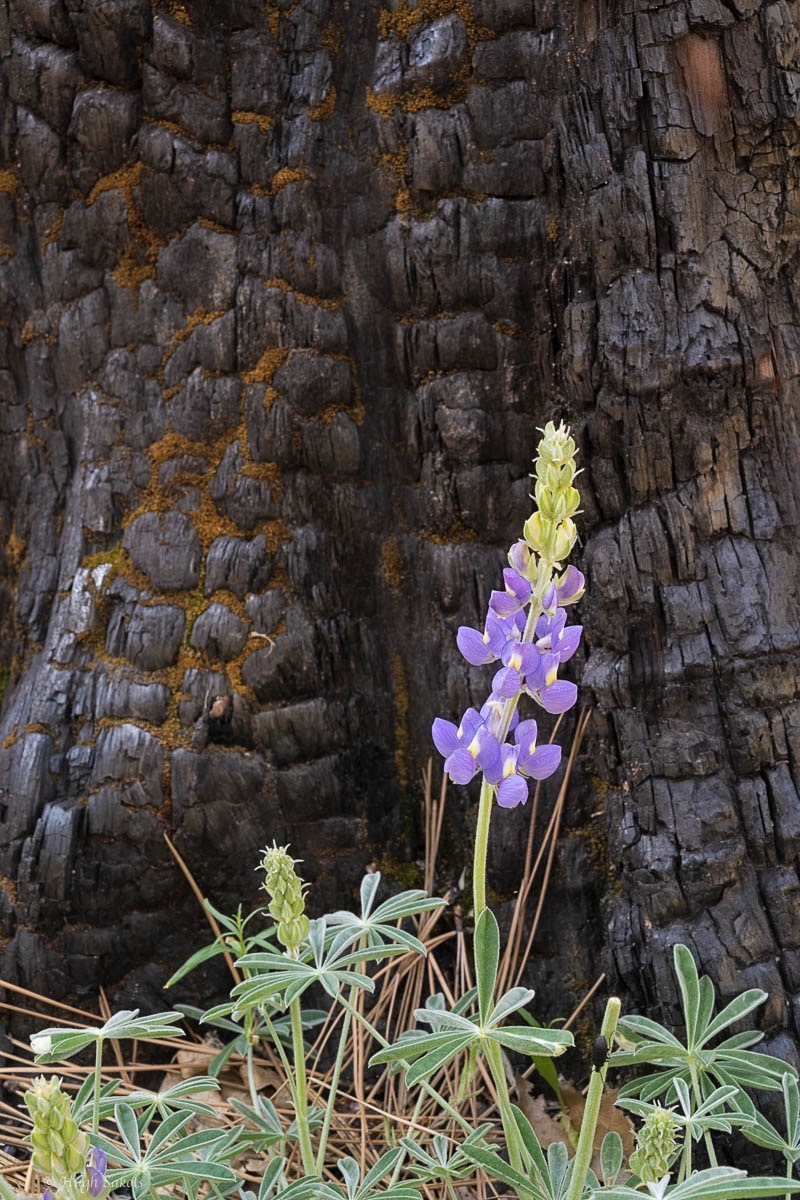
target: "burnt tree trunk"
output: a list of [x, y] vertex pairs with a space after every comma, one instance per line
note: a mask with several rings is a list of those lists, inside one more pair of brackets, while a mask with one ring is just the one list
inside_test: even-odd
[[[798, 599], [798, 148], [800, 3], [742, 0], [404, 0], [383, 7], [371, 0], [2, 0], [1, 209], [3, 646], [10, 674], [0, 730], [4, 822], [0, 831], [4, 976], [59, 997], [113, 984], [117, 1001], [162, 1004], [160, 982], [198, 939], [201, 919], [162, 838], [168, 832], [209, 896], [223, 908], [255, 894], [257, 850], [275, 837], [305, 858], [319, 907], [349, 887], [369, 860], [418, 855], [417, 770], [428, 754], [430, 720], [484, 699], [488, 673], [467, 670], [454, 647], [457, 625], [477, 622], [525, 515], [536, 426], [561, 415], [577, 428], [582, 455], [585, 656], [578, 673], [595, 710], [532, 973], [551, 1012], [565, 1009], [605, 962], [634, 1004], [653, 1012], [675, 1001], [667, 948], [685, 939], [725, 994], [756, 984], [772, 993], [764, 1021], [777, 1052], [791, 1054], [800, 1023]], [[501, 897], [515, 888], [524, 812], [495, 820], [492, 881]], [[454, 875], [468, 859], [470, 793], [452, 790], [447, 856]]]

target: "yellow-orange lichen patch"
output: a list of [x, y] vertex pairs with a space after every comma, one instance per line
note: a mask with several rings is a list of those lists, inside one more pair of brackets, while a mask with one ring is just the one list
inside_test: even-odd
[[306, 113], [309, 118], [314, 121], [320, 121], [329, 119], [335, 110], [336, 100], [336, 89], [331, 87], [324, 99], [319, 103], [306, 109]]
[[41, 251], [42, 255], [44, 255], [49, 246], [57, 241], [62, 225], [64, 214], [63, 210], [58, 212], [54, 220], [49, 227], [42, 240]]
[[15, 169], [10, 167], [0, 169], [0, 193], [5, 193], [15, 195], [21, 185], [21, 181]]
[[269, 482], [272, 498], [278, 504], [282, 497], [282, 482], [280, 469], [275, 462], [246, 462], [240, 471], [241, 475], [246, 477]]
[[305, 181], [310, 179], [310, 174], [305, 168], [297, 168], [283, 167], [276, 172], [271, 181], [270, 190], [272, 195], [291, 183]]
[[275, 118], [271, 116], [254, 112], [242, 110], [235, 110], [231, 113], [231, 117], [234, 123], [245, 124], [256, 124], [261, 133], [268, 134], [272, 129], [275, 122]]
[[345, 302], [344, 298], [326, 298], [314, 296], [300, 291], [286, 280], [279, 277], [273, 277], [263, 281], [265, 287], [278, 289], [287, 294], [292, 294], [299, 302], [309, 306], [324, 308], [329, 311], [337, 311], [344, 307]]
[[249, 385], [257, 383], [270, 383], [276, 370], [282, 365], [289, 353], [288, 348], [278, 347], [273, 347], [268, 349], [263, 353], [254, 367], [242, 373], [241, 377], [244, 384]]
[[403, 557], [395, 538], [390, 538], [383, 542], [381, 549], [381, 569], [383, 577], [389, 586], [394, 590], [399, 590], [403, 580]]
[[186, 5], [175, 0], [170, 0], [168, 10], [171, 17], [178, 22], [187, 26], [191, 26], [192, 22], [190, 13]]
[[405, 39], [409, 37], [417, 26], [451, 14], [460, 17], [466, 29], [471, 53], [478, 41], [491, 39], [495, 37], [494, 31], [479, 24], [476, 20], [469, 0], [414, 0], [413, 5], [406, 0], [402, 1], [390, 11], [385, 9], [379, 16], [379, 29], [382, 37], [394, 36]]

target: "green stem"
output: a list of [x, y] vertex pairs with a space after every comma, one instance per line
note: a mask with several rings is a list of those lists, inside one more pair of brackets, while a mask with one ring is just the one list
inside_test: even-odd
[[526, 1174], [527, 1156], [513, 1113], [503, 1064], [501, 1047], [496, 1042], [489, 1042], [486, 1046], [486, 1055], [497, 1094], [498, 1106], [510, 1159], [511, 1166], [521, 1174]]
[[[590, 1080], [569, 1189], [565, 1200], [580, 1200], [593, 1152], [594, 1140], [607, 1068], [607, 1061], [599, 1068], [593, 1068]], [[611, 1048], [621, 1008], [621, 1001], [616, 997], [610, 997], [607, 1002], [600, 1035], [605, 1038], [607, 1046]]]
[[299, 1112], [299, 1101], [295, 1075], [284, 1046], [277, 1033], [269, 1015], [265, 1008], [258, 1008], [268, 1030], [271, 1039], [276, 1048], [287, 1079], [295, 1112]]
[[251, 1103], [256, 1114], [260, 1114], [260, 1107], [257, 1087], [255, 1083], [254, 1068], [254, 1050], [252, 1045], [248, 1045], [246, 1062], [247, 1066], [248, 1085], [250, 1094]]
[[[441, 1094], [426, 1081], [420, 1081], [419, 1087], [440, 1105], [443, 1110], [469, 1135], [475, 1132], [469, 1123]], [[389, 1048], [390, 1042], [369, 1022], [370, 1021], [343, 997], [341, 997], [341, 1003], [383, 1048]], [[398, 1060], [398, 1065], [407, 1070], [410, 1065], [407, 1060]]]
[[476, 827], [473, 866], [474, 916], [475, 922], [486, 907], [486, 877], [489, 831], [492, 812], [493, 788], [484, 777], [482, 781], [478, 817]]
[[[316, 1174], [322, 1176], [330, 1128], [334, 1111], [339, 1080], [342, 1068], [351, 1021], [351, 1013], [346, 1010], [344, 1016], [339, 1040], [338, 1049], [330, 1084], [329, 1097], [321, 1133], [316, 1162]], [[350, 992], [351, 1001], [353, 1000], [355, 989], [351, 987]]]
[[98, 1134], [100, 1119], [100, 1103], [101, 1081], [103, 1049], [103, 1038], [98, 1037], [95, 1044], [94, 1090], [93, 1099], [92, 1134], [94, 1135]]
[[[690, 1058], [689, 1063], [695, 1104], [696, 1108], [700, 1108], [703, 1102], [695, 1062]], [[704, 1139], [711, 1167], [716, 1167], [718, 1164], [709, 1129], [704, 1132]]]
[[681, 1158], [681, 1163], [678, 1182], [684, 1182], [689, 1178], [692, 1172], [692, 1142], [689, 1125], [687, 1124], [684, 1130], [684, 1143]]
[[315, 1174], [315, 1161], [311, 1142], [308, 1115], [308, 1100], [305, 1053], [302, 1024], [302, 1012], [299, 997], [290, 1003], [290, 1011], [297, 1100], [296, 1113], [304, 1171], [309, 1175]]

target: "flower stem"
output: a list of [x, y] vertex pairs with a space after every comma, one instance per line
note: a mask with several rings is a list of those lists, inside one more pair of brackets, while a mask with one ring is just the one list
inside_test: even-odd
[[525, 1175], [524, 1148], [514, 1116], [508, 1092], [508, 1087], [503, 1066], [501, 1046], [491, 1041], [486, 1047], [486, 1055], [497, 1094], [498, 1106], [511, 1165], [517, 1171]]
[[302, 1022], [302, 1012], [299, 997], [290, 1003], [290, 1010], [296, 1090], [296, 1114], [304, 1171], [311, 1176], [315, 1171], [315, 1161], [311, 1142], [308, 1115], [308, 1096]]
[[94, 1090], [93, 1099], [92, 1134], [96, 1135], [99, 1129], [100, 1115], [100, 1102], [101, 1080], [103, 1049], [103, 1037], [98, 1037], [95, 1044]]
[[[350, 1011], [346, 1009], [344, 1014], [335, 1063], [330, 1083], [329, 1096], [323, 1126], [321, 1132], [316, 1162], [316, 1174], [322, 1175], [331, 1123], [335, 1107], [335, 1101], [352, 1017]], [[354, 1000], [355, 988], [350, 988], [350, 1001]]]
[[493, 789], [484, 777], [482, 781], [478, 817], [476, 827], [473, 866], [474, 917], [475, 922], [486, 907], [486, 875], [489, 831], [492, 811]]
[[[590, 1080], [569, 1189], [565, 1200], [580, 1200], [592, 1156], [595, 1132], [599, 1114], [607, 1066], [607, 1061], [599, 1068], [593, 1068]], [[609, 997], [600, 1031], [610, 1049], [612, 1044], [621, 1008], [621, 1001], [616, 997]]]

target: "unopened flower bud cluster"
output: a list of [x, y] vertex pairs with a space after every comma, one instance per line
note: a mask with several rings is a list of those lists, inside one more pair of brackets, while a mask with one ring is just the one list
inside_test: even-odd
[[655, 1183], [668, 1173], [670, 1164], [676, 1149], [676, 1119], [671, 1110], [656, 1105], [650, 1111], [637, 1136], [637, 1147], [630, 1158], [630, 1167], [644, 1183]]
[[262, 861], [262, 867], [265, 873], [264, 888], [270, 898], [268, 907], [271, 915], [277, 923], [277, 938], [288, 951], [295, 951], [308, 935], [310, 923], [305, 914], [304, 884], [295, 869], [295, 862], [284, 848], [275, 846], [265, 850]]
[[[513, 545], [508, 554], [510, 566], [504, 570], [504, 590], [492, 591], [483, 631], [463, 626], [458, 630], [457, 645], [469, 665], [479, 666], [499, 661], [490, 696], [479, 712], [470, 707], [458, 725], [436, 718], [432, 729], [434, 743], [445, 758], [445, 769], [455, 783], [466, 784], [481, 771], [502, 807], [514, 807], [528, 800], [529, 779], [540, 780], [553, 774], [561, 760], [561, 748], [553, 744], [537, 745], [538, 726], [534, 719], [520, 720], [517, 708], [521, 696], [527, 696], [551, 714], [561, 714], [573, 706], [578, 696], [575, 684], [558, 678], [558, 668], [577, 651], [583, 627], [567, 625], [566, 607], [578, 601], [584, 592], [584, 576], [573, 566], [562, 567], [578, 536], [573, 519], [581, 500], [574, 483], [576, 475], [575, 444], [567, 427], [549, 422], [543, 432], [533, 470], [535, 510], [524, 526], [524, 538]], [[505, 741], [513, 733], [513, 744]]]
[[97, 1148], [90, 1149], [86, 1134], [80, 1131], [73, 1117], [70, 1097], [62, 1090], [60, 1078], [53, 1076], [48, 1079], [37, 1077], [23, 1099], [34, 1122], [30, 1139], [33, 1149], [33, 1167], [51, 1180], [57, 1192], [48, 1187], [44, 1193], [47, 1200], [67, 1200], [95, 1200], [106, 1193], [106, 1155]]

